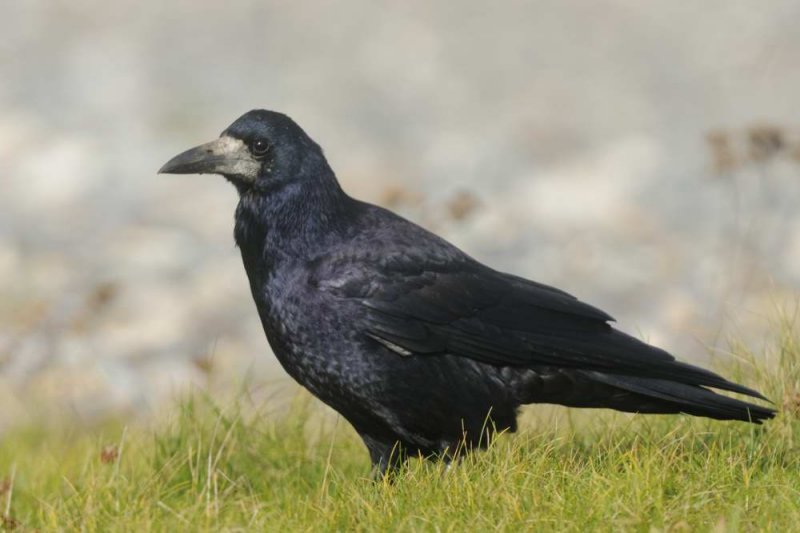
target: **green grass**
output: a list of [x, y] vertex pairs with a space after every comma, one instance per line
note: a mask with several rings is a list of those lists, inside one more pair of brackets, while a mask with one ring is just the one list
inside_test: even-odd
[[349, 425], [322, 411], [305, 395], [283, 414], [263, 414], [245, 397], [222, 408], [198, 392], [183, 401], [170, 418], [147, 426], [110, 424], [93, 430], [41, 428], [19, 430], [3, 438], [0, 450], [0, 514], [6, 514], [3, 527], [24, 530], [146, 531], [295, 530], [313, 531], [376, 530], [469, 531], [480, 530], [590, 530], [676, 531], [797, 530], [800, 526], [800, 344], [796, 328], [783, 325], [774, 346], [757, 358], [741, 353], [739, 369], [726, 369], [767, 393], [783, 412], [773, 421], [762, 426], [671, 416], [632, 416], [603, 411], [580, 411], [536, 406], [525, 411], [521, 433], [501, 436], [488, 452], [473, 455], [446, 472], [442, 465], [416, 460], [392, 482], [370, 482], [368, 456]]

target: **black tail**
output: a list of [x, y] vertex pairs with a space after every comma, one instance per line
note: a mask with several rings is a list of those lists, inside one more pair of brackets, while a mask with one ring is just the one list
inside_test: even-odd
[[[759, 424], [774, 417], [776, 413], [773, 409], [721, 395], [699, 385], [687, 384], [676, 381], [611, 374], [591, 371], [581, 371], [583, 375], [596, 383], [600, 383], [628, 393], [612, 395], [606, 407], [630, 412], [653, 413], [684, 413], [721, 420], [738, 420]], [[746, 394], [760, 398], [764, 398], [761, 394], [743, 388]]]

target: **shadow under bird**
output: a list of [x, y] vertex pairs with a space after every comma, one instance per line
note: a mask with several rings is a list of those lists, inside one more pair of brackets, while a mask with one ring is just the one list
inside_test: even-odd
[[670, 354], [611, 327], [611, 316], [561, 290], [487, 267], [441, 238], [387, 210], [349, 197], [341, 188], [320, 147], [288, 115], [258, 109], [241, 116], [214, 141], [189, 150], [168, 161], [158, 172], [177, 174], [222, 174], [238, 191], [234, 236], [240, 250], [252, 293], [268, 342], [288, 374], [349, 421], [363, 439], [378, 474], [401, 466], [410, 455], [449, 460], [460, 450], [485, 447], [497, 431], [516, 431], [517, 410], [522, 404], [547, 403], [645, 413], [674, 413], [759, 423], [774, 416], [772, 409], [718, 394], [710, 389], [730, 391], [765, 400], [761, 394], [704, 369], [678, 361]]

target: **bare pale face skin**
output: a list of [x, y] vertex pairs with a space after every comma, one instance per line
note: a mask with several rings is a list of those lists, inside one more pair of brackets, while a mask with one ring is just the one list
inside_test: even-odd
[[170, 160], [160, 169], [158, 173], [185, 174], [201, 174], [206, 173], [220, 174], [242, 182], [253, 183], [257, 179], [262, 163], [253, 155], [244, 141], [227, 135], [223, 135], [217, 139], [183, 152]]

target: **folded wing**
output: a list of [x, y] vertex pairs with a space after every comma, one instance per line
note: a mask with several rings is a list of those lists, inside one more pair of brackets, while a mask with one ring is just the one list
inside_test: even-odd
[[[358, 298], [367, 311], [364, 333], [403, 355], [432, 355], [448, 353], [495, 365], [525, 367], [545, 366], [576, 369], [621, 375], [669, 380], [689, 385], [715, 387], [764, 399], [758, 392], [730, 381], [710, 371], [678, 361], [670, 354], [615, 329], [608, 323], [612, 317], [564, 292], [544, 285], [494, 271], [467, 258], [462, 261], [421, 267], [417, 257], [412, 268], [404, 267], [402, 261], [394, 260], [392, 272], [381, 271], [379, 275], [390, 281], [370, 285], [381, 289], [347, 295]], [[365, 286], [352, 278], [347, 286], [351, 288]]]

